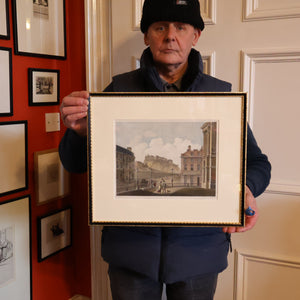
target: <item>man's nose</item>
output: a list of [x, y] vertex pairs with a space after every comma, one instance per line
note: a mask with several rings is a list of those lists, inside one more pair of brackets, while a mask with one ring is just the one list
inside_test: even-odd
[[176, 32], [176, 27], [172, 24], [170, 24], [167, 29], [166, 36], [166, 40], [170, 41], [175, 40]]

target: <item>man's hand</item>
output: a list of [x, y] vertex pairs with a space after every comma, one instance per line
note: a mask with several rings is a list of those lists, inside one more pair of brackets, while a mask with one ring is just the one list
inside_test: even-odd
[[87, 136], [87, 119], [88, 103], [89, 93], [86, 91], [76, 91], [67, 96], [63, 98], [62, 103], [60, 107], [61, 117], [63, 122], [66, 127], [72, 129], [78, 134], [82, 136]]
[[225, 227], [224, 226], [223, 231], [228, 233], [243, 232], [247, 231], [253, 228], [255, 225], [259, 216], [258, 213], [258, 209], [256, 203], [256, 201], [252, 193], [248, 187], [246, 185], [246, 190], [245, 209], [246, 209], [250, 206], [255, 212], [256, 213], [252, 216], [245, 215], [245, 226], [243, 227]]

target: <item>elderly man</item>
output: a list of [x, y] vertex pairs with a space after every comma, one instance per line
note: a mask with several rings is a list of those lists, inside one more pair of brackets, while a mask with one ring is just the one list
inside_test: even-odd
[[[255, 198], [263, 192], [269, 183], [271, 166], [267, 158], [260, 150], [249, 127], [248, 132], [247, 159], [247, 181], [246, 202], [257, 212], [252, 216], [247, 216], [245, 227], [241, 228], [189, 227], [104, 227], [102, 239], [102, 257], [108, 262], [113, 300], [152, 300], [161, 299], [163, 282], [166, 284], [167, 299], [207, 299], [213, 299], [216, 287], [218, 274], [227, 267], [227, 256], [230, 243], [230, 233], [249, 230], [255, 225], [258, 215]], [[140, 69], [116, 76], [105, 90], [107, 92], [158, 92], [175, 91], [227, 92], [231, 90], [231, 84], [202, 73], [202, 60], [199, 52], [193, 49], [196, 44], [204, 27], [198, 0], [144, 0], [141, 30], [144, 34], [144, 41], [147, 47], [142, 54]], [[85, 172], [87, 168], [86, 156], [87, 130], [86, 118], [88, 107], [88, 91], [74, 92], [62, 100], [61, 115], [67, 130], [60, 144], [60, 156], [65, 168], [72, 172]]]

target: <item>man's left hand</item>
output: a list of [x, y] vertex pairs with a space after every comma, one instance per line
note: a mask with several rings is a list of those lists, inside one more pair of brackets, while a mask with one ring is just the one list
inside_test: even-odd
[[245, 209], [247, 209], [250, 205], [251, 209], [256, 213], [253, 216], [245, 215], [245, 226], [243, 227], [223, 227], [223, 232], [227, 233], [244, 232], [249, 230], [253, 228], [255, 225], [257, 221], [259, 216], [255, 198], [249, 188], [246, 185], [246, 190]]

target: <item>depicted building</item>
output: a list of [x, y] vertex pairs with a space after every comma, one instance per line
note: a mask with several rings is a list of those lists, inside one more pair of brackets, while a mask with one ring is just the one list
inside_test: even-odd
[[134, 182], [135, 180], [135, 158], [134, 153], [133, 153], [131, 148], [128, 147], [127, 149], [117, 145], [116, 148], [116, 169], [117, 185], [129, 184]]
[[186, 152], [181, 154], [181, 174], [184, 186], [196, 186], [201, 188], [210, 189], [214, 189], [216, 185], [216, 122], [205, 122], [201, 127], [203, 134], [203, 146], [199, 149], [191, 149], [191, 146], [189, 146]]

